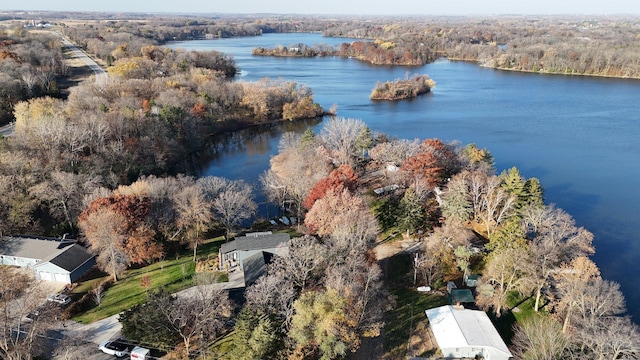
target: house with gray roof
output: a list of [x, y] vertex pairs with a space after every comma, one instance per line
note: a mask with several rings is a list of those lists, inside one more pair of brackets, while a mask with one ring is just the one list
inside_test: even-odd
[[270, 232], [263, 232], [249, 233], [242, 237], [238, 237], [231, 241], [221, 245], [219, 255], [219, 264], [221, 269], [234, 266], [240, 266], [240, 269], [243, 270], [243, 260], [260, 252], [266, 252], [279, 255], [284, 255], [288, 254], [288, 249], [286, 245], [290, 238], [288, 234], [274, 234]]
[[67, 284], [75, 282], [90, 269], [95, 265], [95, 257], [84, 248], [73, 240], [43, 237], [6, 236], [0, 238], [0, 265], [8, 265], [33, 269], [35, 277], [42, 280], [60, 282]]
[[273, 255], [284, 256], [288, 255], [288, 242], [291, 237], [287, 234], [274, 234], [270, 232], [264, 232], [248, 233], [244, 236], [236, 238], [228, 243], [222, 244], [219, 253], [219, 265], [220, 269], [234, 270], [237, 269], [244, 273], [245, 287], [254, 282], [261, 276], [266, 273], [266, 266], [271, 260]]

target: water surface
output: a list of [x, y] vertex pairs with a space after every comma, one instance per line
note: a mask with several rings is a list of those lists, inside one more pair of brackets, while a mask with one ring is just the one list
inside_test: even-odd
[[[636, 285], [640, 272], [640, 239], [640, 142], [640, 81], [632, 80], [516, 73], [483, 68], [473, 64], [443, 60], [420, 67], [400, 67], [374, 66], [351, 59], [335, 58], [280, 58], [251, 56], [251, 49], [256, 46], [272, 47], [279, 44], [287, 46], [292, 44], [341, 43], [346, 39], [323, 38], [318, 34], [268, 34], [260, 37], [240, 38], [176, 43], [171, 46], [189, 49], [215, 49], [234, 56], [241, 70], [240, 81], [253, 81], [267, 77], [298, 81], [313, 89], [315, 100], [327, 109], [336, 104], [339, 116], [363, 119], [372, 130], [401, 138], [439, 138], [445, 141], [459, 141], [463, 144], [472, 143], [488, 148], [494, 156], [498, 172], [516, 165], [525, 177], [539, 177], [545, 190], [545, 200], [571, 213], [579, 224], [594, 233], [596, 250], [595, 260], [605, 277], [621, 283], [631, 313], [636, 322], [640, 321], [640, 288]], [[277, 152], [277, 143], [284, 130], [303, 131], [306, 126], [286, 125], [292, 128], [272, 127], [258, 134], [236, 137], [237, 143], [243, 145], [221, 150], [219, 157], [212, 160], [204, 173], [256, 182], [258, 177], [269, 165], [268, 159]], [[398, 79], [415, 73], [426, 73], [437, 83], [433, 92], [413, 100], [398, 102], [371, 102], [369, 95], [376, 82]]]

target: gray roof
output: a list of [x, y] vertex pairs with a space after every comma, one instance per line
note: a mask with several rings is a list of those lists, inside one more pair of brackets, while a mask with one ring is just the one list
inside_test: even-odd
[[64, 248], [74, 243], [76, 241], [64, 240], [58, 238], [32, 237], [10, 236], [12, 237], [4, 237], [0, 238], [0, 255], [17, 257], [41, 260], [55, 256], [62, 252]]
[[222, 244], [220, 250], [222, 254], [228, 253], [234, 251], [238, 251], [258, 250], [275, 248], [282, 244], [286, 243], [291, 237], [287, 234], [262, 234], [255, 236], [255, 235], [239, 237], [232, 241]]
[[89, 251], [78, 244], [74, 244], [66, 248], [60, 253], [50, 259], [46, 259], [40, 263], [48, 262], [57, 266], [67, 271], [72, 272], [94, 256]]
[[267, 252], [261, 251], [243, 260], [243, 268], [244, 274], [245, 286], [248, 286], [255, 282], [258, 278], [267, 273], [267, 266], [271, 261], [274, 254]]

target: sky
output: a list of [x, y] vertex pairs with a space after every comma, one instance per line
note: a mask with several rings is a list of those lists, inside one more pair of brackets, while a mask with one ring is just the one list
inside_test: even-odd
[[126, 12], [169, 13], [233, 13], [314, 14], [375, 15], [502, 15], [506, 14], [525, 15], [546, 15], [550, 14], [575, 15], [640, 15], [640, 1], [636, 0], [465, 0], [325, 0], [319, 1], [297, 0], [164, 0], [102, 0], [96, 1], [84, 0], [1, 0], [0, 11], [7, 10], [89, 11]]

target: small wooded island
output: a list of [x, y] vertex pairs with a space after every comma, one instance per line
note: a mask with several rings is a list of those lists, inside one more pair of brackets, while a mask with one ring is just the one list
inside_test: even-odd
[[393, 81], [388, 81], [384, 83], [378, 82], [370, 95], [370, 99], [375, 100], [393, 100], [391, 101], [413, 98], [430, 91], [435, 86], [435, 82], [427, 75], [421, 74], [417, 74], [410, 78], [400, 79]]

